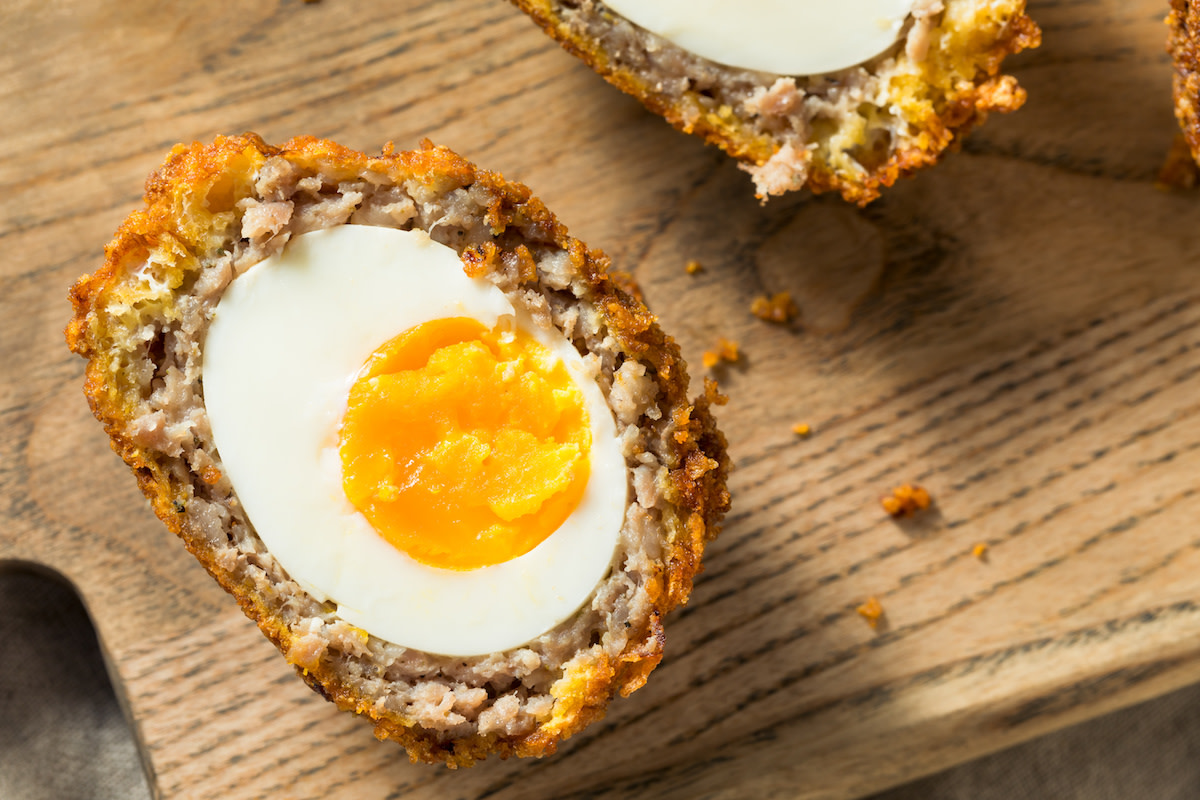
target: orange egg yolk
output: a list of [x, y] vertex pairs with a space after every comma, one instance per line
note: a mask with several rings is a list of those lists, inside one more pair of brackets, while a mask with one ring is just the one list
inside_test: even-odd
[[345, 494], [384, 539], [419, 562], [444, 569], [468, 570], [509, 561], [533, 549], [560, 526], [578, 504], [587, 486], [591, 433], [582, 395], [560, 358], [525, 332], [499, 326], [490, 330], [472, 318], [445, 318], [421, 324], [388, 341], [371, 355], [352, 387], [339, 438]]

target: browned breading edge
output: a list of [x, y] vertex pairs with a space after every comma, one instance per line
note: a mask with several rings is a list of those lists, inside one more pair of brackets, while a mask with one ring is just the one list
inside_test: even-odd
[[568, 235], [566, 228], [523, 186], [478, 168], [450, 150], [424, 142], [421, 150], [368, 156], [325, 140], [302, 136], [276, 148], [249, 134], [174, 147], [164, 164], [146, 182], [145, 207], [128, 217], [106, 249], [106, 262], [94, 274], [81, 277], [69, 293], [75, 314], [65, 330], [69, 349], [87, 359], [85, 391], [94, 415], [104, 424], [113, 448], [130, 467], [157, 515], [285, 655], [296, 637], [246, 584], [237, 583], [214, 559], [215, 547], [188, 531], [182, 509], [192, 491], [212, 475], [194, 475], [180, 459], [137, 446], [126, 430], [132, 407], [116, 376], [110, 375], [98, 342], [104, 323], [98, 320], [106, 295], [120, 281], [120, 265], [168, 241], [187, 251], [184, 259], [204, 257], [212, 233], [195, 225], [186, 208], [198, 198], [214, 213], [231, 208], [246, 191], [246, 165], [266, 156], [282, 155], [298, 163], [318, 163], [349, 175], [369, 169], [398, 182], [415, 179], [426, 186], [448, 189], [473, 185], [486, 187], [494, 198], [485, 218], [497, 242], [510, 225], [537, 231], [563, 248], [589, 285], [608, 326], [625, 352], [652, 366], [662, 408], [672, 411], [676, 425], [667, 496], [679, 511], [682, 534], [672, 541], [652, 593], [654, 609], [645, 628], [630, 638], [619, 657], [597, 665], [557, 693], [553, 716], [527, 735], [506, 739], [493, 732], [446, 743], [398, 714], [369, 704], [342, 683], [326, 664], [297, 671], [313, 689], [339, 707], [372, 718], [378, 738], [399, 741], [414, 760], [464, 766], [490, 754], [536, 756], [553, 753], [558, 742], [603, 716], [609, 698], [637, 690], [663, 656], [662, 615], [687, 600], [705, 542], [713, 537], [730, 500], [725, 487], [728, 466], [724, 438], [715, 425], [710, 406], [716, 396], [713, 390], [691, 402], [686, 395], [688, 378], [676, 343], [664, 334], [644, 305], [620, 290], [608, 276], [608, 258]]
[[1187, 0], [1171, 0], [1171, 10], [1166, 22], [1170, 29], [1168, 49], [1174, 60], [1175, 71], [1173, 82], [1175, 112], [1193, 157], [1200, 163], [1200, 4]]
[[[813, 161], [805, 186], [814, 193], [839, 191], [846, 200], [863, 206], [879, 197], [881, 188], [893, 185], [897, 179], [937, 162], [943, 152], [957, 145], [963, 136], [994, 112], [1008, 112], [1021, 108], [1026, 96], [1011, 77], [998, 74], [1003, 60], [1010, 54], [1040, 45], [1041, 30], [1025, 13], [1012, 16], [1000, 37], [984, 52], [974, 55], [978, 72], [969, 80], [961, 82], [931, 105], [933, 109], [920, 123], [923, 134], [907, 147], [897, 148], [889, 158], [868, 169], [860, 179], [848, 180], [818, 158]], [[772, 136], [754, 132], [737, 114], [704, 113], [697, 116], [693, 110], [702, 106], [701, 98], [692, 91], [673, 101], [633, 71], [613, 62], [597, 43], [577, 34], [556, 14], [550, 0], [510, 0], [569, 52], [584, 61], [612, 85], [637, 98], [646, 108], [661, 116], [679, 131], [699, 136], [747, 165], [761, 166], [782, 147]]]

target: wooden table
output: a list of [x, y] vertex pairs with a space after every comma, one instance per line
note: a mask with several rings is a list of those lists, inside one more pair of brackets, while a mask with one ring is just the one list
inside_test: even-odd
[[[746, 177], [716, 151], [679, 134], [606, 85], [501, 0], [151, 3], [147, 0], [17, 0], [0, 11], [0, 275], [0, 560], [44, 564], [76, 585], [92, 614], [162, 797], [761, 797], [841, 798], [870, 792], [1200, 679], [1200, 211], [1197, 194], [1161, 192], [1153, 181], [1173, 135], [1162, 1], [1035, 0], [1030, 7], [1045, 31], [1045, 46], [1008, 62], [1031, 96], [1024, 111], [991, 121], [943, 164], [901, 184], [864, 212], [827, 197], [793, 196], [759, 207]], [[369, 150], [430, 137], [531, 186], [577, 234], [633, 273], [694, 366], [721, 335], [741, 342], [745, 359], [717, 374], [732, 399], [721, 415], [738, 468], [731, 482], [736, 504], [688, 607], [668, 621], [667, 657], [648, 685], [548, 760], [487, 763], [461, 772], [410, 765], [402, 752], [314, 695], [153, 517], [85, 407], [80, 362], [62, 344], [68, 285], [100, 263], [103, 243], [139, 201], [142, 182], [172, 143], [251, 128], [272, 142], [309, 132]], [[878, 497], [905, 480], [929, 487], [936, 508], [908, 523], [891, 520]], [[802, 313], [790, 327], [764, 323], [748, 312], [756, 295], [788, 290]], [[873, 595], [886, 612], [874, 631], [854, 610]]]

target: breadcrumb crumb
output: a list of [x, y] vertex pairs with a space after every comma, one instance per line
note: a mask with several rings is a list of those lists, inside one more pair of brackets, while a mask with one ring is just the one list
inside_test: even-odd
[[765, 321], [783, 324], [789, 322], [798, 314], [798, 310], [789, 293], [785, 291], [771, 296], [760, 296], [754, 299], [751, 305], [751, 311], [753, 315]]
[[881, 504], [886, 512], [893, 517], [909, 517], [919, 511], [927, 509], [931, 503], [931, 498], [927, 490], [919, 486], [908, 484], [904, 484], [893, 489], [890, 495], [881, 498]]
[[693, 259], [686, 262], [685, 267], [686, 272], [690, 275], [694, 275], [702, 272], [704, 268], [698, 260]]
[[721, 337], [719, 337], [716, 350], [706, 351], [703, 353], [702, 360], [705, 367], [711, 369], [715, 367], [722, 361], [731, 363], [739, 361], [740, 356], [737, 342]]
[[986, 543], [981, 543], [976, 544], [973, 548], [972, 552], [975, 557], [980, 560], [985, 560], [989, 547]]
[[806, 423], [798, 423], [792, 426], [792, 432], [798, 436], [805, 437], [809, 436], [812, 431], [810, 425]]
[[865, 619], [872, 629], [876, 629], [884, 613], [883, 607], [875, 596], [871, 596], [862, 604], [856, 608], [856, 612]]
[[1200, 185], [1200, 168], [1193, 157], [1191, 150], [1183, 134], [1176, 134], [1155, 183], [1156, 188], [1167, 191], [1185, 191], [1193, 189]]

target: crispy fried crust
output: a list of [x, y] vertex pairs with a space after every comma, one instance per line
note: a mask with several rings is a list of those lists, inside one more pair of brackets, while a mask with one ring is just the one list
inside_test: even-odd
[[[985, 3], [969, 0], [945, 0], [946, 5], [976, 2], [978, 29], [946, 11], [929, 34], [934, 45], [920, 62], [915, 62], [902, 51], [866, 65], [866, 72], [884, 74], [886, 101], [879, 105], [866, 101], [842, 122], [820, 120], [809, 139], [795, 141], [779, 131], [762, 128], [741, 105], [715, 101], [711, 90], [692, 87], [679, 92], [663, 90], [663, 82], [628, 64], [622, 54], [608, 52], [600, 41], [566, 19], [567, 6], [575, 14], [581, 0], [510, 0], [564, 47], [585, 62], [614, 86], [636, 98], [679, 130], [699, 136], [744, 164], [753, 175], [775, 158], [785, 166], [779, 179], [755, 178], [760, 199], [806, 186], [815, 193], [838, 192], [847, 200], [865, 206], [902, 176], [934, 163], [990, 113], [1018, 110], [1027, 96], [1011, 76], [998, 74], [1005, 56], [1040, 45], [1040, 29], [1024, 12], [1025, 0]], [[765, 93], [783, 76], [735, 70], [689, 55], [707, 71], [727, 72], [734, 83], [753, 75]], [[664, 39], [640, 31], [655, 52], [680, 49]], [[581, 5], [597, 7], [596, 16], [610, 21], [619, 16], [595, 0], [585, 0]], [[857, 70], [848, 70], [830, 77], [835, 85]], [[794, 150], [800, 157], [783, 158]]]
[[[688, 376], [677, 347], [642, 304], [617, 287], [608, 274], [608, 258], [574, 238], [527, 188], [474, 166], [450, 150], [425, 143], [421, 150], [368, 156], [327, 141], [304, 137], [273, 148], [253, 133], [176, 147], [146, 183], [145, 207], [128, 218], [107, 247], [105, 263], [94, 274], [81, 277], [69, 293], [75, 313], [65, 332], [69, 348], [87, 360], [85, 392], [93, 411], [159, 517], [287, 657], [310, 687], [340, 707], [371, 718], [378, 738], [399, 741], [415, 760], [465, 766], [490, 754], [538, 756], [554, 752], [557, 743], [603, 715], [610, 697], [636, 691], [663, 656], [662, 615], [687, 600], [706, 540], [711, 540], [728, 505], [726, 446], [710, 411], [718, 398], [712, 387], [694, 402], [687, 398]], [[171, 273], [185, 286], [228, 246], [228, 223], [264, 163], [277, 156], [298, 167], [349, 179], [366, 174], [423, 193], [467, 191], [488, 199], [483, 221], [492, 239], [461, 251], [468, 270], [500, 271], [530, 257], [525, 242], [561, 248], [569, 257], [581, 296], [597, 309], [622, 358], [640, 361], [657, 385], [659, 406], [671, 414], [662, 439], [671, 452], [662, 486], [670, 508], [663, 558], [644, 588], [652, 602], [619, 651], [607, 654], [594, 646], [560, 668], [550, 691], [554, 705], [533, 730], [513, 735], [494, 732], [447, 736], [363, 693], [344, 665], [365, 670], [374, 654], [390, 646], [362, 633], [362, 653], [340, 654], [338, 660], [298, 657], [302, 637], [294, 619], [285, 619], [275, 588], [298, 592], [283, 574], [264, 589], [262, 574], [272, 575], [270, 563], [261, 568], [229, 567], [238, 519], [215, 532], [203, 526], [197, 511], [223, 482], [218, 461], [199, 471], [182, 458], [141, 442], [132, 425], [147, 392], [114, 355], [114, 342], [129, 333], [119, 311], [130, 307], [131, 274], [152, 255], [161, 262], [168, 253]], [[160, 314], [168, 318], [178, 310], [166, 305]]]
[[1191, 0], [1171, 0], [1171, 11], [1166, 21], [1170, 29], [1168, 49], [1174, 59], [1175, 71], [1173, 82], [1175, 112], [1193, 157], [1200, 163], [1200, 4]]

